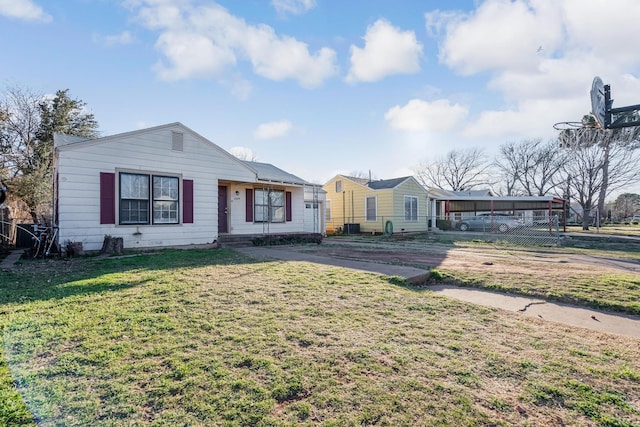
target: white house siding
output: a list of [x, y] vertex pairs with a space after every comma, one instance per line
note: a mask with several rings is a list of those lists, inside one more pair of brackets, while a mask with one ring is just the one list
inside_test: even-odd
[[[326, 220], [325, 218], [326, 212], [325, 208], [326, 204], [326, 191], [319, 187], [307, 186], [304, 191], [304, 231], [308, 233], [321, 233], [322, 235], [326, 235]], [[314, 202], [317, 202], [317, 206], [314, 209]]]
[[[228, 208], [229, 234], [253, 234], [276, 233], [290, 233], [303, 231], [304, 227], [304, 191], [303, 187], [288, 187], [275, 185], [249, 184], [229, 185], [228, 196], [229, 194]], [[246, 189], [252, 189], [269, 188], [292, 192], [292, 221], [280, 223], [246, 222]]]
[[[254, 173], [221, 149], [183, 126], [177, 124], [76, 143], [59, 147], [56, 169], [60, 176], [58, 182], [58, 223], [60, 230], [59, 242], [63, 245], [67, 242], [82, 242], [85, 250], [97, 250], [101, 248], [105, 235], [123, 238], [124, 247], [147, 247], [210, 243], [217, 238], [217, 190], [218, 180], [256, 181]], [[116, 186], [118, 186], [117, 172], [123, 170], [148, 172], [172, 175], [178, 175], [183, 179], [193, 180], [194, 192], [194, 222], [190, 224], [125, 226], [116, 224], [100, 224], [100, 172], [116, 173]], [[172, 151], [172, 130], [184, 134], [183, 151]], [[182, 215], [182, 203], [180, 203], [180, 218]]]

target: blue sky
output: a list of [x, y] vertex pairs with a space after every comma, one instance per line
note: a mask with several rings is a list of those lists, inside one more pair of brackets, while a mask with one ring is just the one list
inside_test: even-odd
[[615, 107], [640, 103], [640, 50], [635, 47], [640, 30], [640, 1], [634, 0], [414, 0], [0, 0], [0, 89], [15, 85], [45, 94], [68, 88], [72, 97], [83, 100], [99, 122], [101, 134], [107, 135], [179, 121], [228, 151], [250, 151], [258, 161], [271, 163], [310, 181], [322, 184], [338, 173], [370, 173], [381, 179], [410, 175], [418, 162], [435, 160], [453, 149], [482, 148], [490, 158], [503, 143], [537, 137], [554, 138], [553, 123], [578, 120], [590, 111], [589, 89], [595, 75], [611, 86]]

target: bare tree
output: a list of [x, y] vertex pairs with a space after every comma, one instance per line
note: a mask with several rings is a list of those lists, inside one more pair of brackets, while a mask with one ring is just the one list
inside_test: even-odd
[[521, 172], [521, 168], [518, 159], [519, 146], [515, 142], [510, 142], [500, 147], [500, 151], [498, 156], [494, 162], [494, 165], [501, 179], [498, 181], [500, 186], [498, 189], [495, 189], [497, 194], [508, 196], [515, 196], [519, 192], [517, 188]]
[[244, 161], [250, 161], [254, 162], [258, 160], [257, 155], [250, 149], [246, 147], [242, 147], [238, 146], [239, 147], [234, 147], [229, 150], [230, 153], [237, 158]]
[[634, 216], [635, 215], [640, 214], [640, 195], [635, 193], [623, 193], [618, 196], [612, 205], [613, 214], [615, 215], [616, 219], [622, 219]]
[[347, 175], [355, 178], [366, 179], [370, 181], [375, 180], [378, 178], [373, 174], [372, 174], [370, 170], [366, 172], [359, 170], [354, 170], [356, 171], [352, 171]]
[[[606, 198], [611, 192], [636, 182], [640, 179], [640, 163], [637, 152], [640, 147], [640, 127], [634, 126], [623, 128], [601, 130], [594, 126], [594, 120], [592, 116], [585, 116], [582, 121], [584, 127], [576, 129], [566, 129], [560, 132], [559, 137], [560, 145], [568, 149], [570, 159], [580, 154], [580, 150], [586, 147], [592, 147], [600, 151], [600, 163], [598, 173], [597, 207], [600, 219], [605, 216], [605, 208]], [[570, 181], [575, 178], [570, 174], [566, 179]]]
[[583, 210], [583, 229], [588, 230], [590, 222], [591, 211], [597, 206], [601, 218], [604, 214], [605, 198], [613, 191], [624, 187], [640, 179], [640, 158], [636, 149], [638, 148], [636, 130], [629, 128], [623, 132], [588, 128], [574, 130], [569, 138], [564, 140], [569, 142], [569, 155], [563, 169], [567, 176], [568, 187], [575, 195], [577, 201]]
[[557, 179], [561, 171], [566, 153], [558, 149], [557, 142], [552, 140], [544, 144], [541, 138], [524, 140], [518, 143], [512, 142], [503, 145], [496, 160], [495, 165], [501, 176], [503, 182], [507, 184], [507, 195], [513, 195], [522, 194], [530, 196], [541, 196], [553, 191], [561, 180]]
[[609, 130], [598, 130], [598, 143], [603, 149], [604, 154], [603, 159], [603, 184], [600, 190], [598, 202], [598, 210], [601, 218], [605, 215], [605, 198], [613, 191], [635, 182], [640, 178], [640, 172], [638, 169], [638, 157], [633, 155], [639, 147], [640, 149], [640, 127], [629, 127]]
[[481, 185], [488, 185], [489, 181], [487, 177], [487, 172], [490, 165], [481, 149], [474, 148], [467, 150], [453, 150], [449, 152], [443, 157], [430, 163], [424, 162], [419, 163], [413, 170], [416, 178], [426, 188], [433, 187], [446, 190], [459, 191], [469, 191]]

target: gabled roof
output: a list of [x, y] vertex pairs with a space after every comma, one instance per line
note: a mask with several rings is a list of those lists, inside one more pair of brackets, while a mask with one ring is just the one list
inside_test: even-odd
[[91, 139], [69, 135], [59, 134], [54, 134], [54, 145], [57, 150], [70, 150], [88, 145], [100, 144], [110, 141], [156, 131], [167, 128], [179, 128], [184, 132], [188, 132], [204, 143], [225, 156], [231, 161], [238, 164], [242, 167], [247, 169], [256, 175], [257, 182], [265, 182], [298, 185], [313, 185], [304, 180], [270, 164], [264, 163], [244, 161], [239, 159], [206, 138], [179, 122], [175, 122], [168, 124], [142, 129]]
[[338, 174], [328, 182], [325, 185], [336, 179], [343, 178], [357, 184], [375, 191], [379, 190], [392, 189], [396, 188], [407, 181], [412, 180], [427, 194], [427, 190], [412, 176], [408, 176], [397, 178], [378, 180], [373, 180], [345, 175]]
[[90, 138], [72, 135], [58, 133], [54, 133], [54, 139], [56, 147], [80, 142], [90, 140]]
[[102, 144], [111, 141], [157, 131], [163, 129], [180, 128], [183, 132], [187, 132], [192, 134], [199, 140], [216, 150], [245, 167], [248, 167], [243, 162], [211, 141], [179, 122], [174, 122], [167, 124], [146, 128], [95, 138], [85, 138], [56, 133], [54, 135], [54, 148], [58, 150], [71, 150], [85, 146]]
[[337, 175], [339, 176], [349, 180], [362, 186], [367, 186], [367, 184], [369, 181], [368, 179], [344, 175]]
[[245, 164], [255, 170], [259, 181], [270, 182], [294, 184], [304, 185], [308, 185], [308, 182], [271, 164], [258, 162], [244, 161]]
[[391, 189], [396, 187], [412, 177], [408, 176], [404, 177], [383, 180], [371, 181], [366, 184], [369, 188], [376, 190], [385, 189]]

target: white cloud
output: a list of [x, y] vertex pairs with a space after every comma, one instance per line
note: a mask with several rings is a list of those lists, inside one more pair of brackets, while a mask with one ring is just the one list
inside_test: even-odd
[[568, 41], [568, 48], [591, 52], [607, 61], [612, 61], [618, 64], [637, 64], [640, 56], [638, 49], [631, 48], [635, 42], [634, 34], [637, 34], [638, 21], [640, 20], [640, 2], [633, 0], [617, 0], [613, 1], [601, 0], [582, 1], [578, 0], [567, 0], [560, 2], [563, 6], [562, 15]]
[[280, 137], [284, 136], [289, 133], [293, 126], [288, 120], [282, 120], [278, 121], [261, 124], [256, 129], [253, 134], [256, 139], [271, 139]]
[[423, 47], [417, 40], [414, 31], [404, 31], [392, 26], [388, 21], [380, 19], [368, 28], [364, 37], [365, 45], [363, 49], [351, 44], [351, 68], [346, 78], [348, 82], [366, 81], [370, 82], [379, 80], [389, 75], [415, 73], [421, 70], [419, 62]]
[[541, 46], [547, 52], [553, 51], [561, 42], [563, 33], [561, 17], [560, 2], [518, 0], [514, 1], [498, 0], [487, 0], [471, 15], [459, 15], [427, 14], [425, 18], [429, 30], [435, 27], [446, 27], [446, 37], [441, 47], [440, 60], [450, 67], [464, 75], [474, 74], [482, 71], [506, 68], [524, 70], [535, 70], [540, 56], [538, 51]]
[[209, 38], [201, 34], [190, 32], [179, 32], [165, 32], [161, 34], [156, 43], [156, 47], [168, 60], [168, 64], [164, 61], [160, 61], [153, 67], [162, 80], [177, 80], [198, 77], [204, 78], [221, 74], [225, 67], [236, 63], [236, 57], [231, 50], [216, 44]]
[[127, 45], [133, 43], [134, 39], [130, 32], [124, 31], [119, 34], [103, 36], [98, 34], [93, 34], [93, 42], [109, 47], [117, 45]]
[[468, 114], [468, 108], [457, 104], [451, 104], [448, 100], [442, 99], [431, 102], [418, 99], [412, 99], [404, 106], [394, 106], [386, 112], [385, 118], [392, 128], [405, 131], [448, 131], [461, 124]]
[[305, 13], [316, 6], [316, 0], [271, 0], [271, 3], [278, 13], [282, 15], [287, 14], [292, 14], [297, 15]]
[[[425, 24], [430, 35], [440, 38], [440, 62], [462, 75], [473, 75], [488, 72], [487, 88], [502, 97], [503, 106], [497, 105], [490, 111], [477, 113], [473, 121], [464, 131], [464, 135], [470, 137], [510, 137], [538, 132], [538, 136], [553, 135], [553, 123], [565, 121], [578, 121], [591, 110], [589, 91], [593, 77], [598, 75], [616, 91], [616, 85], [620, 90], [616, 106], [638, 103], [628, 94], [639, 88], [634, 81], [640, 73], [640, 50], [629, 48], [630, 34], [634, 34], [640, 15], [640, 2], [633, 0], [617, 0], [613, 3], [605, 0], [582, 1], [578, 0], [486, 0], [470, 13], [436, 11], [425, 15]], [[478, 100], [469, 105], [479, 104], [485, 100]]]
[[249, 56], [255, 72], [260, 75], [269, 79], [279, 81], [290, 78], [297, 80], [301, 86], [309, 88], [319, 86], [327, 78], [337, 73], [336, 58], [335, 51], [328, 48], [321, 48], [316, 54], [310, 54], [307, 45], [291, 37], [285, 36], [278, 37], [271, 27], [262, 25], [258, 27], [246, 27], [246, 40], [243, 40], [242, 48]]
[[466, 124], [463, 131], [463, 135], [470, 138], [487, 137], [506, 137], [520, 139], [530, 137], [555, 137], [559, 133], [552, 127], [556, 123], [567, 121], [580, 121], [583, 115], [588, 114], [590, 106], [589, 102], [581, 97], [569, 97], [557, 100], [545, 99], [534, 99], [520, 102], [515, 108], [499, 111], [484, 111], [474, 120]]
[[138, 0], [127, 3], [137, 12], [137, 17], [145, 27], [159, 31], [156, 47], [163, 57], [155, 67], [160, 78], [169, 80], [184, 79], [195, 77], [205, 78], [209, 77], [220, 78], [239, 61], [246, 60], [252, 64], [254, 73], [269, 79], [279, 81], [290, 79], [298, 81], [301, 86], [310, 88], [318, 86], [338, 72], [335, 52], [328, 48], [321, 48], [315, 52], [311, 52], [307, 44], [288, 36], [276, 34], [272, 27], [265, 25], [249, 25], [244, 20], [230, 14], [226, 9], [214, 3], [199, 7], [194, 7], [186, 0], [163, 1], [155, 0]]
[[6, 16], [12, 18], [34, 21], [50, 22], [53, 18], [48, 14], [39, 6], [30, 0], [0, 0], [0, 15]]

